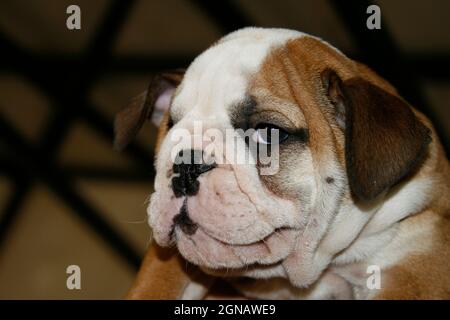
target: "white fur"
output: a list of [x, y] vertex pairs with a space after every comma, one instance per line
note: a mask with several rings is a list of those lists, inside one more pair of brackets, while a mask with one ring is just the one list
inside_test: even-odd
[[[366, 285], [368, 275], [366, 271], [368, 266], [373, 265], [380, 267], [383, 280], [383, 271], [396, 264], [413, 252], [417, 254], [426, 252], [432, 248], [433, 241], [432, 236], [435, 222], [431, 219], [420, 225], [416, 224], [412, 225], [406, 221], [398, 223], [403, 219], [421, 211], [430, 197], [429, 190], [432, 183], [430, 178], [415, 179], [400, 185], [387, 196], [380, 199], [379, 208], [370, 217], [370, 221], [364, 225], [360, 233], [355, 237], [349, 246], [334, 258], [334, 270], [354, 286], [355, 298], [364, 299], [370, 298], [377, 294], [378, 290], [369, 290]], [[349, 228], [355, 228], [350, 221], [329, 234], [331, 239], [349, 233]], [[363, 216], [368, 212], [359, 212]]]
[[180, 298], [182, 300], [196, 300], [204, 298], [207, 293], [210, 286], [210, 284], [206, 285], [204, 283], [200, 283], [195, 281], [191, 281], [185, 288]]
[[305, 36], [306, 35], [300, 32], [282, 29], [269, 29], [247, 28], [232, 33], [223, 38], [216, 44], [197, 57], [190, 66], [185, 75], [178, 94], [174, 99], [171, 112], [178, 118], [182, 117], [186, 122], [190, 119], [218, 122], [227, 125], [228, 114], [227, 109], [234, 103], [240, 102], [244, 98], [250, 77], [255, 73], [270, 51], [283, 44], [288, 40]]

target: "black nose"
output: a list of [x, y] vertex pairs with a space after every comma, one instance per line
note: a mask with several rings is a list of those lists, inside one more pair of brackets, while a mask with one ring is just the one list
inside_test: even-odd
[[173, 172], [179, 175], [172, 178], [172, 188], [176, 197], [187, 196], [191, 196], [197, 194], [199, 187], [199, 182], [197, 179], [200, 175], [216, 167], [216, 163], [203, 163], [203, 150], [191, 150], [183, 150], [179, 152], [175, 160], [175, 164], [173, 166]]

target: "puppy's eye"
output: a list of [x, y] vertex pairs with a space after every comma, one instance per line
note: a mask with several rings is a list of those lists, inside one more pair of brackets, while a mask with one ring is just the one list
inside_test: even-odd
[[287, 132], [280, 128], [276, 126], [271, 124], [264, 123], [259, 125], [255, 128], [255, 132], [252, 137], [255, 142], [263, 144], [267, 144], [280, 143], [286, 140], [290, 136]]

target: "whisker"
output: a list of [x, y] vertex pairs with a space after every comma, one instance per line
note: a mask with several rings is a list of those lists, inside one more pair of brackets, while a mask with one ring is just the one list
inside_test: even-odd
[[142, 224], [147, 222], [147, 217], [146, 217], [141, 220], [122, 220], [118, 221], [121, 223], [132, 224]]
[[150, 203], [151, 197], [152, 195], [151, 194], [147, 196], [144, 201], [142, 205], [145, 206], [149, 205]]

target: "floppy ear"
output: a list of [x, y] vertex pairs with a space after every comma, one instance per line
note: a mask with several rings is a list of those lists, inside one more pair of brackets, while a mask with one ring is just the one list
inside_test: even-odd
[[375, 198], [383, 192], [398, 183], [415, 169], [427, 154], [428, 145], [431, 140], [430, 131], [414, 114], [410, 106], [402, 99], [361, 78], [352, 78], [343, 82], [333, 70], [327, 69], [322, 74], [322, 82], [330, 101], [334, 107], [338, 124], [343, 127], [345, 134], [345, 153], [347, 173], [352, 194], [359, 200], [369, 201]]
[[169, 108], [174, 91], [181, 81], [184, 74], [184, 70], [179, 69], [169, 72], [165, 72], [154, 76], [151, 80], [147, 90], [136, 98], [124, 109], [117, 114], [115, 118], [115, 132], [114, 149], [121, 150], [132, 141], [146, 120], [150, 119], [155, 125], [159, 126], [165, 113]]

